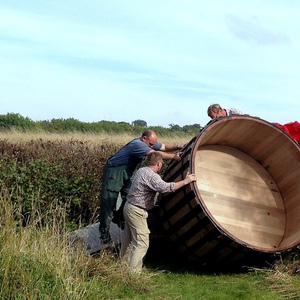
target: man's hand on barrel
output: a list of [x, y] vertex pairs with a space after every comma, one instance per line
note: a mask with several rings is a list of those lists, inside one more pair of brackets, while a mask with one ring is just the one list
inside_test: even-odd
[[197, 181], [197, 179], [196, 174], [190, 174], [188, 171], [185, 179], [185, 184], [188, 184], [192, 182]]
[[181, 160], [181, 156], [183, 152], [178, 152], [174, 154], [174, 158], [173, 159], [177, 161], [180, 161]]
[[186, 145], [187, 144], [178, 144], [177, 146], [177, 150], [179, 150], [183, 149]]
[[194, 174], [189, 174], [189, 172], [187, 172], [185, 179], [181, 180], [177, 182], [174, 182], [174, 187], [173, 185], [174, 191], [175, 191], [180, 188], [192, 182], [197, 180], [196, 175]]

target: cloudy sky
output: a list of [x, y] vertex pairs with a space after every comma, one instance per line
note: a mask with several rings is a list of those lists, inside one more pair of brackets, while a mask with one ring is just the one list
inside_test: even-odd
[[1, 105], [0, 114], [17, 113], [34, 121], [58, 118], [74, 118], [84, 122], [95, 122], [103, 120], [131, 122], [138, 119], [146, 121], [148, 126], [176, 124], [181, 126], [193, 124], [205, 125], [209, 120], [206, 111], [209, 105], [216, 102], [227, 108], [236, 107], [245, 113], [273, 122], [284, 123], [299, 120], [300, 103], [299, 99], [300, 81], [300, 0], [274, 0], [266, 1], [256, 0], [232, 1], [172, 0], [158, 1], [112, 0], [108, 1], [94, 0], [77, 1], [65, 0], [8, 0], [0, 0], [0, 85]]

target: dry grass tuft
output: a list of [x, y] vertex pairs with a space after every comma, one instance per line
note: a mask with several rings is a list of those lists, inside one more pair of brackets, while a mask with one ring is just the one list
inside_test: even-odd
[[267, 269], [256, 269], [256, 271], [264, 276], [264, 283], [272, 290], [281, 295], [282, 299], [289, 299], [293, 300], [300, 299], [300, 268], [299, 249], [296, 249], [288, 255], [281, 259], [276, 262], [271, 268]]

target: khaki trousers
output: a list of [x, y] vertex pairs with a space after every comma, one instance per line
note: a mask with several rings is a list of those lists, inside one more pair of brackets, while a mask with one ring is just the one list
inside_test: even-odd
[[124, 213], [125, 225], [122, 241], [121, 248], [121, 257], [127, 262], [129, 267], [138, 272], [142, 271], [143, 261], [149, 247], [149, 234], [150, 232], [148, 227], [147, 220], [148, 215], [147, 211], [131, 204], [127, 201], [125, 204], [123, 212]]

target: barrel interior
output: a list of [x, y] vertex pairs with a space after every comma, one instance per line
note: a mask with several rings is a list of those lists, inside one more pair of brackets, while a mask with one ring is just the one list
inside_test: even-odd
[[237, 118], [220, 120], [211, 125], [208, 130], [201, 134], [195, 146], [194, 153], [194, 171], [197, 175], [197, 189], [198, 197], [204, 210], [218, 229], [240, 243], [258, 250], [274, 252], [291, 248], [300, 243], [300, 157], [299, 146], [289, 137], [273, 125], [261, 120], [241, 117]]
[[268, 172], [254, 159], [248, 155], [234, 148], [226, 146], [213, 145], [200, 147], [196, 156], [195, 167], [199, 178], [198, 183], [198, 189], [201, 190], [202, 199], [211, 215], [215, 220], [225, 231], [229, 232], [237, 239], [257, 247], [270, 248], [276, 248], [280, 245], [285, 229], [285, 211], [284, 202], [276, 184]]

